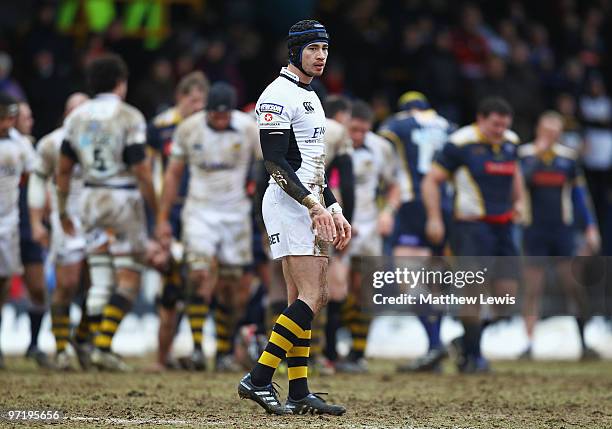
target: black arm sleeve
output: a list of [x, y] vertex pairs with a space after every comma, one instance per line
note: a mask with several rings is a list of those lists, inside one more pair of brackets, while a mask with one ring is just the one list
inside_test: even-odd
[[139, 163], [143, 161], [146, 157], [145, 143], [141, 143], [139, 144], [133, 144], [125, 147], [123, 153], [123, 160], [126, 165], [131, 166]]
[[[325, 207], [328, 207], [337, 202], [337, 201], [334, 195], [329, 186], [326, 186], [323, 191], [324, 203], [325, 201]], [[328, 181], [326, 176], [326, 185]]]
[[282, 130], [275, 129], [271, 130], [260, 130], [260, 139], [265, 167], [268, 172], [280, 187], [299, 203], [302, 204], [305, 197], [310, 194], [306, 187], [300, 181], [295, 172], [288, 162], [286, 158], [289, 146], [290, 130]]
[[60, 148], [61, 154], [62, 154], [66, 156], [76, 163], [80, 163], [77, 155], [73, 148], [68, 140], [64, 140], [62, 141], [61, 150]]
[[353, 165], [351, 155], [347, 154], [336, 156], [329, 168], [336, 167], [340, 177], [340, 192], [342, 200], [343, 209], [343, 213], [349, 224], [351, 221], [355, 203], [354, 180]]

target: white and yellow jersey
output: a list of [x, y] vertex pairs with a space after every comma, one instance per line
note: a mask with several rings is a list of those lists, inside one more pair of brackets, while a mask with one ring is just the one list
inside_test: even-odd
[[16, 129], [11, 129], [6, 137], [0, 137], [0, 233], [5, 233], [17, 227], [19, 222], [19, 184], [23, 173], [27, 173], [33, 170], [36, 157], [35, 152], [29, 139], [21, 134]]
[[190, 173], [187, 197], [187, 202], [195, 203], [216, 211], [236, 211], [243, 214], [250, 209], [250, 201], [246, 194], [246, 184], [248, 172], [253, 160], [262, 158], [256, 122], [248, 114], [236, 110], [232, 112], [229, 128], [219, 132], [208, 125], [205, 112], [195, 113], [181, 123], [175, 131], [171, 153], [171, 157], [180, 159], [188, 165]]

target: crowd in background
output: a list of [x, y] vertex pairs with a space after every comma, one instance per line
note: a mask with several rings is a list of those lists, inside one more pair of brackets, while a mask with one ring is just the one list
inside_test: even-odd
[[536, 119], [544, 109], [555, 108], [566, 118], [566, 143], [583, 149], [585, 170], [602, 230], [604, 251], [610, 255], [612, 224], [612, 106], [610, 95], [612, 70], [609, 49], [612, 0], [577, 1], [573, 0], [466, 2], [411, 0], [385, 2], [378, 0], [334, 0], [287, 2], [282, 0], [248, 1], [207, 1], [194, 8], [194, 2], [177, 3], [169, 8], [171, 32], [152, 49], [140, 38], [127, 37], [120, 13], [126, 2], [116, 2], [117, 16], [104, 31], [77, 36], [58, 31], [57, 17], [62, 1], [31, 0], [7, 7], [0, 23], [0, 90], [29, 101], [36, 119], [33, 134], [38, 138], [52, 130], [60, 119], [64, 100], [71, 91], [83, 88], [83, 66], [104, 52], [117, 52], [127, 61], [131, 74], [128, 101], [143, 111], [148, 119], [173, 104], [176, 81], [194, 69], [204, 71], [211, 81], [226, 80], [238, 89], [240, 106], [254, 102], [264, 86], [273, 79], [281, 65], [286, 64], [285, 30], [297, 19], [307, 16], [320, 19], [331, 33], [330, 59], [319, 89], [327, 93], [340, 93], [369, 100], [379, 122], [394, 111], [398, 95], [409, 89], [424, 91], [438, 112], [460, 125], [471, 120], [477, 101], [486, 95], [500, 95], [509, 100], [516, 112], [513, 127], [523, 141], [531, 140]]

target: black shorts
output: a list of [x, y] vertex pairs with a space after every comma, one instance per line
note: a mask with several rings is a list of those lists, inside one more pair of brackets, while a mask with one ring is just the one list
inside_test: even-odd
[[[441, 254], [446, 238], [446, 236], [441, 245], [433, 245], [426, 237], [425, 229], [427, 218], [425, 208], [421, 200], [401, 204], [395, 218], [394, 229], [391, 236], [391, 243], [392, 247], [424, 247], [432, 249], [434, 254]], [[444, 221], [447, 232], [449, 229], [449, 217], [444, 212]]]
[[454, 221], [450, 241], [453, 254], [460, 257], [478, 257], [476, 258], [464, 258], [471, 260], [482, 268], [486, 267], [493, 272], [491, 277], [495, 279], [520, 279], [519, 253], [514, 234], [515, 225], [511, 223], [503, 224], [493, 224], [477, 221], [470, 222], [462, 221]]
[[523, 230], [523, 251], [526, 256], [552, 256], [561, 257], [565, 256], [570, 257], [575, 254], [575, 231], [572, 226], [564, 225], [531, 225]]

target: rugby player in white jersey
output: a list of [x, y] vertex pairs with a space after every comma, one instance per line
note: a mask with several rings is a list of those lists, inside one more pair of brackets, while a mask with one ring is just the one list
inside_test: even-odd
[[[33, 169], [35, 160], [35, 153], [27, 138], [14, 129], [15, 122], [19, 109], [17, 102], [8, 95], [0, 92], [0, 328], [1, 326], [1, 309], [8, 292], [11, 277], [16, 274], [22, 274], [23, 270], [20, 257], [19, 244], [19, 185], [23, 173], [29, 172]], [[5, 367], [0, 349], [0, 369]]]
[[[45, 248], [50, 248], [50, 254], [55, 264], [56, 286], [52, 296], [51, 311], [52, 329], [56, 342], [55, 368], [61, 370], [72, 369], [71, 359], [65, 348], [70, 340], [70, 305], [80, 286], [83, 266], [85, 259], [85, 239], [81, 231], [78, 213], [83, 184], [79, 167], [76, 167], [72, 177], [68, 199], [68, 213], [75, 227], [76, 234], [72, 237], [63, 233], [59, 216], [55, 192], [51, 192], [51, 211], [50, 215], [51, 239], [44, 221], [46, 216], [48, 186], [57, 168], [61, 146], [64, 136], [64, 130], [62, 126], [41, 139], [36, 148], [38, 155], [35, 168], [28, 181], [28, 205], [33, 239]], [[79, 325], [84, 330], [76, 337], [80, 344], [75, 344], [79, 359], [85, 370], [88, 364], [87, 353], [83, 346], [87, 339], [87, 324]], [[67, 98], [64, 117], [68, 116], [77, 107], [89, 99], [86, 94], [76, 93]], [[83, 311], [82, 318], [86, 319], [86, 315]]]
[[[189, 312], [191, 327], [201, 333], [214, 293], [217, 299], [217, 305], [223, 307], [225, 317], [233, 320], [217, 324], [217, 370], [230, 370], [236, 365], [232, 356], [231, 337], [239, 317], [243, 315], [248, 298], [248, 286], [243, 282], [244, 268], [252, 262], [252, 246], [251, 201], [246, 194], [246, 186], [249, 169], [254, 159], [262, 159], [256, 123], [251, 116], [235, 109], [236, 92], [230, 85], [223, 83], [214, 83], [209, 92], [206, 111], [197, 112], [181, 122], [174, 134], [169, 163], [166, 170], [156, 230], [157, 238], [168, 247], [172, 237], [172, 228], [169, 221], [171, 212], [185, 168], [189, 168], [190, 173], [186, 201], [182, 214], [182, 241], [185, 247], [186, 260], [189, 270], [189, 308], [199, 311], [198, 317]], [[198, 360], [203, 361], [203, 354]]]
[[[355, 213], [353, 217], [353, 236], [348, 252], [350, 263], [349, 300], [352, 304], [348, 318], [345, 322], [352, 336], [351, 348], [347, 359], [336, 362], [336, 369], [340, 372], [367, 372], [367, 365], [364, 357], [370, 321], [370, 317], [361, 306], [361, 285], [362, 281], [360, 264], [363, 257], [383, 256], [383, 237], [390, 235], [393, 229], [393, 214], [399, 205], [399, 188], [397, 181], [399, 163], [391, 143], [371, 131], [373, 124], [374, 114], [370, 106], [361, 99], [353, 102], [351, 119], [348, 126], [349, 135], [353, 143], [352, 161], [355, 178]], [[384, 189], [384, 205], [379, 207], [377, 198], [379, 189]]]
[[[106, 55], [92, 61], [87, 70], [88, 82], [95, 97], [84, 103], [69, 115], [64, 124], [65, 133], [56, 178], [59, 214], [64, 231], [72, 236], [76, 232], [68, 211], [68, 199], [74, 166], [79, 163], [83, 176], [84, 186], [80, 209], [82, 226], [87, 240], [88, 262], [96, 271], [92, 270], [92, 287], [100, 286], [101, 295], [88, 296], [88, 306], [103, 306], [101, 323], [94, 339], [94, 349], [91, 355], [92, 363], [101, 369], [124, 370], [130, 369], [119, 357], [111, 352], [112, 339], [121, 321], [138, 295], [147, 241], [146, 221], [143, 198], [153, 212], [157, 210], [150, 165], [145, 152], [146, 126], [143, 114], [123, 101], [127, 91], [127, 68], [121, 58], [115, 55]], [[111, 238], [100, 237], [99, 230], [110, 231]], [[109, 293], [116, 284], [116, 291], [107, 299]]]
[[[347, 246], [351, 236], [350, 227], [325, 180], [325, 115], [320, 101], [310, 85], [313, 78], [322, 75], [327, 60], [329, 38], [325, 27], [316, 21], [304, 20], [293, 25], [288, 34], [289, 65], [281, 70], [280, 76], [265, 89], [256, 105], [264, 163], [271, 176], [270, 183], [264, 196], [262, 210], [273, 259], [282, 258], [289, 306], [277, 319], [266, 347], [252, 371], [242, 378], [238, 386], [238, 393], [241, 398], [253, 400], [271, 414], [301, 414], [308, 413], [341, 415], [346, 411], [344, 407], [326, 403], [321, 397], [310, 392], [307, 383], [308, 359], [313, 316], [328, 302], [327, 272], [329, 244], [333, 243], [339, 250]], [[290, 395], [283, 406], [272, 383], [272, 377], [281, 360], [287, 357]]]

